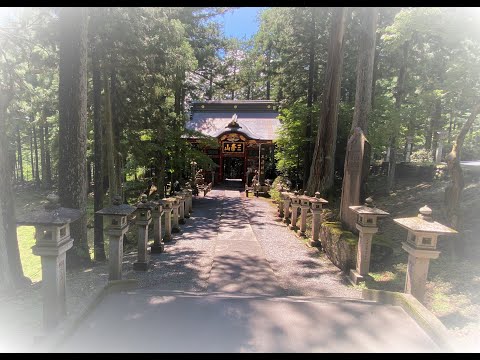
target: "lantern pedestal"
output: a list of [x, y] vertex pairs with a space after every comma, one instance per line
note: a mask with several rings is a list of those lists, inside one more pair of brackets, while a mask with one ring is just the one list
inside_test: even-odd
[[311, 246], [317, 246], [321, 245], [319, 241], [319, 237], [322, 220], [322, 205], [329, 202], [320, 197], [320, 193], [316, 192], [314, 197], [310, 199], [311, 208], [312, 214], [312, 237], [310, 243]]
[[43, 310], [43, 321], [45, 329], [53, 329], [66, 315], [66, 251], [70, 249], [73, 245], [73, 241], [68, 234], [57, 246], [53, 247], [38, 244], [40, 239], [37, 236], [42, 236], [45, 230], [55, 231], [56, 227], [36, 227], [36, 232], [37, 244], [32, 247], [32, 251], [34, 255], [41, 256], [42, 274]]
[[163, 213], [163, 209], [161, 204], [159, 200], [157, 200], [154, 207], [152, 211], [153, 227], [154, 242], [151, 247], [151, 253], [162, 253], [164, 250], [164, 245], [162, 242], [162, 227], [161, 218]]
[[178, 200], [178, 199], [175, 198], [173, 203], [172, 204], [172, 233], [176, 233], [180, 232], [179, 221], [179, 212], [180, 204]]
[[292, 209], [291, 216], [290, 229], [294, 231], [298, 229], [297, 224], [296, 226], [298, 219], [298, 210], [300, 206], [300, 200], [298, 197], [298, 191], [295, 191], [293, 196], [291, 196], [291, 205]]
[[163, 238], [164, 242], [168, 242], [172, 240], [172, 209], [173, 211], [172, 205], [172, 201], [169, 199], [163, 199], [164, 206], [165, 224], [165, 233]]
[[404, 292], [415, 296], [419, 301], [423, 302], [425, 291], [425, 287], [427, 279], [430, 259], [436, 259], [440, 256], [440, 251], [434, 250], [426, 250], [416, 249], [406, 242], [402, 242], [402, 248], [409, 253], [408, 262], [406, 275], [406, 279]]
[[292, 194], [287, 193], [283, 193], [283, 199], [284, 217], [283, 222], [288, 226], [290, 223], [290, 201], [291, 203], [290, 195]]

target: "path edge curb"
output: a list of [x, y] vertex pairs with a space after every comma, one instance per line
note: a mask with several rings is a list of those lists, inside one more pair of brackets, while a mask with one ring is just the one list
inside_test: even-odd
[[41, 352], [48, 353], [55, 352], [55, 348], [62, 344], [65, 340], [71, 336], [82, 322], [96, 307], [107, 295], [124, 291], [138, 289], [138, 280], [134, 279], [124, 279], [120, 280], [111, 280], [102, 287], [94, 292], [85, 308], [77, 314], [67, 319], [56, 329], [51, 333], [46, 336], [49, 338], [39, 343], [35, 347], [37, 352]]
[[362, 298], [366, 300], [371, 300], [379, 303], [399, 306], [421, 327], [440, 348], [442, 351], [455, 353], [455, 348], [451, 342], [447, 329], [435, 315], [431, 312], [411, 294], [371, 289], [362, 289]]

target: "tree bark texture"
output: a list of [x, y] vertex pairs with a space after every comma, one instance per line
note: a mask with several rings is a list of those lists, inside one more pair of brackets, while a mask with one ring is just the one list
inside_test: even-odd
[[326, 73], [326, 78], [324, 94], [315, 145], [307, 188], [307, 192], [312, 195], [317, 191], [322, 193], [332, 188], [334, 181], [334, 163], [337, 133], [338, 114], [338, 110], [341, 82], [341, 75], [343, 63], [343, 49], [344, 45], [343, 40], [345, 30], [346, 12], [346, 8], [343, 7], [334, 9], [333, 21], [331, 30]]
[[87, 15], [86, 8], [61, 8], [59, 17], [60, 31], [59, 62], [59, 154], [58, 169], [60, 202], [63, 207], [76, 208], [84, 212], [83, 217], [71, 224], [71, 233], [74, 240], [73, 249], [67, 252], [67, 266], [74, 267], [81, 261], [90, 260], [87, 239], [87, 219], [86, 215], [87, 197], [87, 175], [86, 171], [87, 133]]
[[46, 168], [45, 175], [45, 187], [46, 189], [50, 189], [52, 185], [52, 178], [51, 163], [50, 150], [49, 129], [47, 121], [44, 126], [45, 146], [45, 164]]
[[374, 63], [376, 34], [376, 29], [378, 14], [378, 8], [374, 7], [368, 8], [363, 8], [363, 21], [361, 21], [361, 25], [359, 37], [359, 49], [356, 69], [357, 77], [356, 81], [355, 104], [351, 132], [357, 127], [361, 128], [366, 136], [368, 132], [368, 115], [371, 109], [372, 91], [372, 84]]
[[[16, 229], [15, 206], [11, 181], [11, 172], [2, 170], [0, 173], [0, 289], [5, 290], [10, 290], [17, 286], [21, 285], [24, 278], [22, 266], [20, 259]], [[9, 169], [8, 142], [6, 134], [6, 110], [13, 97], [12, 89], [0, 89], [0, 169]]]
[[24, 180], [23, 165], [22, 150], [22, 146], [20, 132], [20, 130], [18, 124], [16, 128], [17, 144], [17, 152], [18, 166], [20, 173], [20, 180], [23, 184]]
[[[92, 53], [92, 70], [93, 92], [93, 112], [94, 134], [94, 211], [96, 212], [102, 209], [104, 205], [103, 176], [103, 134], [103, 130], [101, 112], [101, 89], [102, 89], [100, 68], [98, 50], [94, 45]], [[106, 258], [104, 246], [103, 221], [103, 216], [96, 214], [94, 216], [94, 257], [95, 261], [104, 261]]]
[[307, 121], [305, 129], [305, 135], [303, 167], [303, 188], [306, 188], [308, 181], [312, 159], [312, 120], [313, 98], [315, 67], [315, 44], [316, 40], [315, 17], [315, 8], [313, 8], [311, 12], [310, 31], [309, 61], [307, 96]]
[[[462, 229], [462, 220], [463, 218], [460, 205], [464, 186], [465, 185], [464, 180], [463, 171], [460, 164], [461, 156], [461, 152], [466, 135], [473, 124], [480, 111], [480, 104], [477, 104], [472, 111], [468, 119], [464, 124], [457, 137], [450, 153], [445, 158], [447, 165], [450, 181], [449, 185], [445, 188], [445, 201], [446, 215], [450, 226], [460, 232]], [[461, 233], [458, 240], [456, 238], [456, 245], [454, 248], [458, 256], [459, 255], [463, 255], [464, 249], [464, 239]]]
[[105, 97], [104, 118], [106, 150], [106, 159], [108, 172], [109, 190], [109, 203], [112, 204], [112, 201], [115, 195], [120, 195], [117, 186], [115, 173], [115, 151], [113, 130], [111, 109], [110, 88], [109, 84], [108, 77], [106, 70], [104, 68], [104, 83]]
[[[405, 94], [405, 90], [406, 68], [408, 53], [409, 42], [407, 40], [402, 47], [402, 63], [399, 70], [399, 75], [397, 81], [396, 93], [394, 94], [395, 100], [395, 107], [397, 110], [399, 118], [401, 119], [401, 105], [403, 101]], [[394, 189], [395, 183], [396, 159], [396, 132], [390, 136], [390, 155], [388, 171], [386, 191], [389, 192]]]

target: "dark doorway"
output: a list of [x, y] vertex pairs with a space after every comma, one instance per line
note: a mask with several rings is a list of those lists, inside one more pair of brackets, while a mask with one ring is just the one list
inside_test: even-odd
[[244, 174], [244, 158], [236, 157], [224, 157], [223, 162], [224, 169], [223, 170], [224, 175], [224, 179], [238, 179], [243, 180]]

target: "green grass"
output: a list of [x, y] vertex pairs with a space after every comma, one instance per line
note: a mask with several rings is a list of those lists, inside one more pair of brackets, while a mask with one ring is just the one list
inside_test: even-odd
[[21, 261], [24, 273], [24, 275], [32, 280], [32, 282], [37, 282], [42, 280], [41, 263], [40, 257], [33, 254], [31, 248], [35, 243], [34, 236], [35, 232], [35, 228], [32, 226], [23, 226], [17, 228], [17, 234]]

